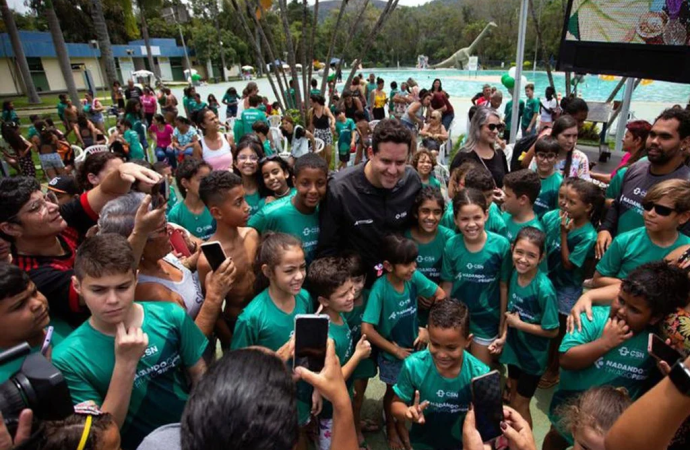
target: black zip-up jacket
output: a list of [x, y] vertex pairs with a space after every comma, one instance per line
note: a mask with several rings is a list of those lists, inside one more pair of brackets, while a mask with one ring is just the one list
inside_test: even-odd
[[364, 172], [365, 163], [337, 172], [329, 181], [326, 199], [320, 206], [320, 232], [317, 250], [318, 256], [332, 256], [346, 250], [351, 250], [360, 254], [368, 270], [367, 286], [371, 286], [376, 277], [374, 266], [382, 262], [380, 255], [380, 245], [383, 237], [392, 233], [402, 233], [409, 220], [414, 200], [422, 186], [419, 176], [410, 166], [406, 167], [404, 175], [394, 188], [389, 190], [374, 187], [366, 178]]

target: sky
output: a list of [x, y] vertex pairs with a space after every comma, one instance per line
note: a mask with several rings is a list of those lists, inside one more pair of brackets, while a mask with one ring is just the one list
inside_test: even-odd
[[[24, 12], [28, 9], [24, 5], [24, 0], [7, 0], [8, 4], [10, 8], [18, 11], [19, 12]], [[399, 6], [416, 6], [427, 3], [432, 0], [399, 0]], [[308, 0], [308, 3], [313, 4], [315, 0]]]

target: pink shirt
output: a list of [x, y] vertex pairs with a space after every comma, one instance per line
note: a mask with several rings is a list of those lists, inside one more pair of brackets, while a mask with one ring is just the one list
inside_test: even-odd
[[149, 114], [155, 114], [157, 107], [157, 100], [155, 96], [147, 95], [141, 96], [141, 100], [143, 107], [144, 113]]
[[169, 147], [172, 143], [172, 137], [174, 130], [172, 126], [167, 123], [161, 131], [155, 123], [148, 130], [156, 135], [156, 147]]

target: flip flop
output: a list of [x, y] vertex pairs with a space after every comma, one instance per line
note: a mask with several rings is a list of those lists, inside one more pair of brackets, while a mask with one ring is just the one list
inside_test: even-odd
[[559, 383], [559, 378], [560, 378], [557, 374], [557, 376], [551, 379], [549, 379], [542, 377], [539, 382], [538, 384], [538, 388], [541, 389], [549, 389], [553, 387]]

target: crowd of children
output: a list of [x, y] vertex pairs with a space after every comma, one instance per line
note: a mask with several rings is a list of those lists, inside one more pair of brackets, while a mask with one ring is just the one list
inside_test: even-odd
[[[506, 365], [504, 400], [531, 427], [530, 405], [538, 388], [556, 387], [548, 412], [552, 427], [544, 442], [544, 450], [575, 448], [603, 449], [603, 437], [619, 415], [660, 378], [646, 342], [668, 314], [687, 307], [690, 282], [685, 271], [662, 260], [672, 251], [690, 246], [690, 237], [679, 231], [690, 219], [690, 180], [680, 177], [658, 179], [630, 209], [640, 226], [618, 233], [595, 259], [597, 231], [606, 213], [605, 192], [579, 164], [570, 130], [579, 124], [567, 115], [533, 143], [531, 167], [501, 174], [501, 190], [485, 158], [462, 163], [451, 171], [448, 183], [436, 176], [436, 153], [421, 146], [414, 155], [407, 144], [412, 135], [393, 118], [371, 131], [362, 111], [355, 111], [353, 120], [337, 107], [334, 117], [341, 174], [360, 174], [361, 203], [380, 201], [389, 209], [406, 179], [416, 194], [405, 211], [381, 211], [404, 225], [383, 236], [366, 255], [347, 234], [374, 222], [363, 215], [352, 223], [338, 223], [345, 251], [323, 252], [323, 209], [332, 185], [327, 159], [313, 152], [286, 158], [273, 152], [258, 90], [250, 86], [241, 99], [232, 87], [221, 100], [231, 117], [238, 116], [235, 142], [219, 132], [215, 97], [205, 105], [189, 90], [186, 104], [204, 135], [196, 136], [188, 120], [178, 117], [174, 130], [161, 115], [153, 116], [152, 133], [161, 162], [151, 172], [143, 162], [124, 162], [144, 152], [130, 120], [124, 119], [117, 125], [127, 152], [90, 154], [79, 169], [79, 183], [85, 192], [65, 191], [69, 179], [56, 179], [49, 188], [62, 195], [59, 206], [36, 186], [1, 182], [0, 237], [10, 244], [8, 259], [18, 266], [0, 264], [0, 328], [13, 331], [0, 339], [2, 350], [24, 341], [39, 348], [47, 324], [70, 323], [52, 352], [52, 361], [64, 374], [75, 403], [94, 401], [102, 411], [89, 420], [96, 449], [109, 449], [113, 423], [119, 428], [124, 449], [134, 449], [159, 426], [179, 421], [190, 391], [214, 361], [216, 345], [223, 352], [255, 346], [265, 347], [286, 361], [292, 358], [295, 316], [317, 312], [329, 317], [329, 331], [352, 401], [355, 432], [361, 449], [368, 449], [364, 433], [383, 426], [391, 449], [462, 449], [465, 415], [473, 421], [471, 380]], [[295, 389], [300, 434], [298, 448], [333, 449], [333, 407], [319, 391], [301, 379]], [[650, 130], [648, 159], [635, 162], [622, 180], [624, 193], [631, 175], [675, 150], [657, 140], [669, 134], [683, 152], [690, 146], [690, 115], [680, 112], [661, 116]], [[382, 424], [362, 419], [362, 405], [369, 380], [376, 377], [386, 384]], [[79, 410], [73, 418], [47, 426], [46, 441], [76, 439], [65, 429], [84, 423]], [[215, 270], [200, 249], [202, 242], [218, 241], [228, 259]], [[167, 292], [150, 291], [159, 301], [142, 301], [138, 284], [160, 283]], [[162, 179], [175, 182], [181, 200], [151, 190]], [[130, 190], [136, 190], [134, 210], [112, 202]], [[313, 134], [293, 127], [288, 138], [314, 140]], [[167, 240], [181, 234], [187, 255]], [[39, 285], [60, 284], [59, 291], [38, 292]], [[327, 205], [356, 215], [352, 204]], [[403, 145], [403, 163], [388, 158]], [[340, 184], [341, 195], [358, 195], [353, 188]], [[77, 216], [65, 226], [61, 216], [77, 210]], [[37, 273], [43, 263], [60, 272]], [[356, 167], [344, 169], [354, 150]], [[91, 314], [82, 316], [59, 317], [70, 311]], [[101, 213], [97, 228], [85, 232]], [[493, 116], [476, 114], [473, 123]], [[0, 368], [2, 382], [12, 373]], [[44, 249], [31, 241], [53, 243]], [[377, 266], [367, 266], [373, 252]]]

